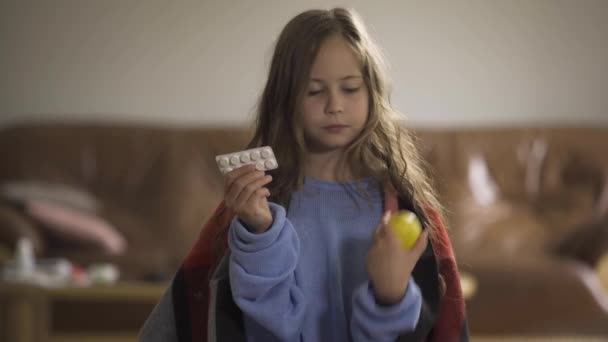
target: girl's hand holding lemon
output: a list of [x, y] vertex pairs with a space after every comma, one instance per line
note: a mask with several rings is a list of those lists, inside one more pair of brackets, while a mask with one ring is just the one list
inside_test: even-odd
[[379, 304], [388, 306], [397, 304], [405, 296], [412, 271], [418, 260], [427, 247], [428, 239], [428, 233], [422, 229], [420, 222], [412, 213], [402, 211], [391, 218], [390, 212], [386, 212], [374, 235], [374, 239], [367, 257], [367, 270], [376, 299]]

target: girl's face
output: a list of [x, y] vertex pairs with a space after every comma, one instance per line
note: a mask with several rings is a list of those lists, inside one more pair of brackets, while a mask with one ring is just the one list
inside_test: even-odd
[[311, 68], [310, 78], [300, 107], [301, 121], [307, 146], [311, 152], [326, 152], [345, 148], [351, 142], [361, 133], [367, 120], [369, 112], [369, 96], [367, 87], [362, 76], [360, 63], [348, 43], [341, 36], [332, 36], [323, 42]]

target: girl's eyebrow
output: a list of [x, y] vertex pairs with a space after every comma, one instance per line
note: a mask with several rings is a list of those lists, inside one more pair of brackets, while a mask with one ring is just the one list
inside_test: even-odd
[[[351, 79], [360, 79], [363, 77], [360, 75], [349, 75], [340, 79], [340, 81]], [[325, 82], [323, 79], [315, 78], [311, 78], [311, 81], [314, 82], [324, 83]]]

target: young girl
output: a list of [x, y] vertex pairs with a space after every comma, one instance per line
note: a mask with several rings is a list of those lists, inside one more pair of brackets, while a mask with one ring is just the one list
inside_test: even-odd
[[[259, 104], [255, 134], [248, 148], [269, 145], [274, 149], [280, 168], [266, 173], [247, 165], [226, 175], [224, 200], [204, 228], [199, 239], [175, 277], [171, 289], [159, 303], [142, 330], [141, 341], [468, 341], [463, 300], [453, 254], [440, 214], [440, 207], [422, 171], [412, 140], [400, 126], [396, 112], [390, 105], [387, 85], [379, 53], [354, 11], [338, 8], [331, 10], [312, 10], [299, 14], [287, 24], [277, 41], [268, 79]], [[400, 209], [415, 211], [425, 228], [413, 249], [405, 250], [387, 223], [390, 215]]]

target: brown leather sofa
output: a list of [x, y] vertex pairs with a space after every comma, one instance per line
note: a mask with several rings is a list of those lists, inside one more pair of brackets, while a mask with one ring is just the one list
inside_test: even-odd
[[[608, 335], [608, 289], [600, 288], [594, 268], [598, 259], [608, 251], [608, 132], [607, 128], [522, 128], [451, 130], [417, 130], [420, 148], [446, 209], [453, 242], [461, 269], [473, 275], [477, 281], [477, 292], [468, 302], [469, 323], [473, 334], [543, 335], [582, 334]], [[242, 129], [184, 128], [89, 124], [31, 124], [0, 129], [0, 183], [18, 180], [30, 180], [62, 183], [88, 191], [102, 202], [101, 215], [116, 226], [126, 238], [129, 247], [123, 256], [109, 256], [89, 248], [59, 247], [48, 241], [36, 226], [16, 208], [0, 202], [0, 244], [11, 247], [19, 236], [28, 235], [35, 241], [39, 256], [64, 256], [83, 264], [95, 261], [110, 261], [118, 263], [126, 279], [170, 278], [189, 249], [204, 222], [222, 197], [222, 179], [215, 166], [214, 155], [241, 149], [247, 141], [248, 131]]]
[[509, 334], [528, 335], [541, 334], [562, 335], [575, 333], [608, 336], [608, 288], [601, 287], [596, 274], [597, 262], [608, 250], [608, 127], [602, 128], [528, 128], [464, 130], [420, 132], [420, 144], [449, 216], [451, 235], [461, 270], [472, 273], [478, 280], [478, 290], [467, 304], [471, 328], [478, 334]]
[[[199, 130], [183, 130], [152, 127], [137, 127], [98, 125], [43, 125], [8, 127], [0, 132], [0, 183], [18, 180], [59, 183], [88, 191], [101, 202], [100, 215], [117, 227], [127, 240], [128, 247], [124, 255], [110, 256], [88, 246], [68, 245], [48, 241], [37, 229], [27, 229], [33, 221], [23, 216], [17, 223], [28, 236], [32, 236], [41, 257], [65, 256], [84, 265], [98, 261], [109, 261], [117, 263], [126, 279], [157, 278], [170, 278], [190, 248], [204, 222], [222, 198], [222, 177], [216, 170], [214, 158], [215, 154], [240, 148], [246, 140], [245, 131]], [[19, 235], [14, 228], [4, 234], [12, 245]], [[14, 214], [18, 208], [7, 208]], [[15, 214], [10, 223], [16, 223]]]

